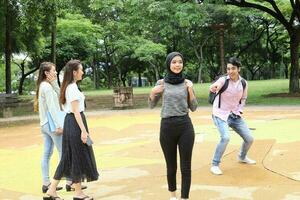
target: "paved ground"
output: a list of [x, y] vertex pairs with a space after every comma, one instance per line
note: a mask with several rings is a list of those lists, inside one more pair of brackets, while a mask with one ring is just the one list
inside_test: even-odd
[[[219, 138], [218, 134], [212, 123], [210, 115], [210, 108], [201, 107], [196, 112], [191, 114], [196, 133], [196, 141], [193, 154], [192, 173], [192, 183], [190, 199], [195, 200], [239, 200], [243, 199], [250, 200], [293, 200], [300, 199], [300, 159], [298, 155], [300, 150], [300, 107], [248, 107], [245, 111], [245, 116], [256, 140], [249, 154], [250, 157], [257, 160], [257, 165], [251, 166], [239, 164], [236, 160], [241, 139], [233, 133], [221, 166], [224, 172], [223, 176], [213, 176], [209, 171], [210, 161]], [[112, 200], [150, 200], [154, 199], [161, 200], [168, 199], [164, 159], [158, 141], [159, 121], [159, 109], [154, 110], [142, 109], [143, 110], [110, 111], [88, 112], [88, 122], [92, 137], [95, 143], [94, 148], [101, 179], [96, 182], [88, 183], [87, 193], [92, 195], [95, 199]], [[40, 161], [43, 145], [38, 123], [32, 118], [13, 118], [4, 122], [11, 124], [10, 120], [19, 121], [13, 125], [0, 127], [0, 200], [29, 200], [42, 199]], [[51, 167], [52, 174], [57, 164], [57, 154], [56, 151], [51, 162]], [[72, 194], [64, 191], [58, 193], [66, 199], [72, 199]], [[180, 175], [178, 171], [178, 187], [180, 190]], [[64, 181], [60, 184], [64, 186]]]

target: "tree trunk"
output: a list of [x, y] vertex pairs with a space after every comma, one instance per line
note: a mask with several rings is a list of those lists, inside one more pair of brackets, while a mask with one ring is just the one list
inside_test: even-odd
[[110, 67], [112, 67], [108, 65], [108, 62], [107, 65], [107, 70], [108, 84], [108, 88], [111, 88], [112, 86], [112, 77]]
[[275, 79], [276, 77], [276, 66], [275, 62], [271, 59], [271, 67], [270, 65], [271, 70], [270, 75], [270, 79]]
[[11, 94], [12, 90], [11, 85], [11, 57], [12, 53], [11, 34], [12, 30], [11, 23], [11, 18], [10, 16], [11, 6], [8, 0], [5, 1], [6, 6], [5, 19], [5, 76], [6, 90], [6, 94]]
[[22, 74], [19, 85], [18, 91], [19, 95], [22, 95], [23, 93], [23, 85], [26, 77], [24, 75], [22, 71]]
[[160, 78], [159, 73], [159, 72], [156, 66], [155, 67], [155, 63], [154, 65], [151, 61], [149, 62], [151, 66], [152, 66], [155, 73], [155, 78], [157, 82]]
[[22, 74], [19, 85], [18, 90], [19, 95], [22, 95], [23, 93], [23, 88], [24, 82], [27, 76], [28, 76], [33, 73], [39, 69], [39, 67], [37, 67], [33, 69], [26, 73], [25, 72], [25, 64], [23, 63], [22, 62], [21, 67]]
[[[198, 76], [198, 81], [196, 82], [201, 83], [202, 81], [202, 70], [203, 66], [202, 68], [203, 54], [203, 45], [201, 45], [200, 48], [200, 58], [198, 55], [196, 51], [195, 50], [196, 54], [196, 55], [198, 59], [199, 63]], [[208, 40], [204, 41], [205, 42]]]
[[120, 77], [122, 77], [121, 80], [122, 78], [122, 83], [125, 88], [126, 86], [126, 74], [122, 74], [124, 75]]
[[284, 62], [285, 69], [284, 70], [285, 74], [285, 78], [288, 79], [288, 67], [289, 63], [287, 62], [288, 63]]
[[95, 55], [93, 57], [92, 67], [93, 71], [93, 75], [94, 87], [95, 89], [99, 89], [99, 77], [97, 67], [97, 63]]
[[254, 80], [255, 78], [255, 72], [250, 71], [251, 76], [251, 80]]
[[142, 81], [140, 69], [138, 71], [138, 87], [142, 87]]
[[292, 32], [292, 35], [290, 35], [290, 45], [291, 63], [291, 67], [289, 85], [289, 91], [290, 93], [294, 93], [299, 92], [299, 52], [300, 34], [300, 29], [299, 29]]
[[61, 70], [62, 72], [62, 68], [56, 68], [57, 70], [57, 82], [60, 88], [61, 85], [60, 76], [59, 77]]
[[122, 83], [122, 75], [120, 71], [118, 69], [119, 73], [118, 78], [119, 78], [119, 85], [118, 83], [119, 87], [121, 84], [120, 83]]

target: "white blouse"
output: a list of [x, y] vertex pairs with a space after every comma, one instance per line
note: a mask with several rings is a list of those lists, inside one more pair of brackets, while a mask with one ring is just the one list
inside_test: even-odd
[[65, 94], [66, 98], [66, 102], [63, 106], [63, 110], [67, 113], [73, 113], [72, 109], [71, 102], [76, 101], [76, 100], [79, 101], [79, 112], [83, 112], [85, 110], [85, 106], [84, 103], [85, 97], [83, 93], [79, 91], [78, 87], [76, 83], [72, 83], [67, 86]]

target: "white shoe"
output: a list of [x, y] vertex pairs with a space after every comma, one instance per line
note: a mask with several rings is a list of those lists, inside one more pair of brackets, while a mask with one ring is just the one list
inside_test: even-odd
[[242, 159], [239, 157], [238, 156], [238, 160], [241, 164], [242, 163], [253, 165], [256, 164], [256, 161], [251, 159], [246, 156], [244, 159]]
[[222, 175], [223, 174], [220, 168], [218, 167], [220, 166], [212, 166], [210, 169], [211, 172], [216, 175]]
[[177, 200], [177, 198], [175, 197], [171, 197], [170, 200]]

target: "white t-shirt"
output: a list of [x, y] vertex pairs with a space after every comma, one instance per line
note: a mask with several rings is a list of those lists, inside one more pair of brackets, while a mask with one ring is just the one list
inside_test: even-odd
[[84, 103], [85, 97], [82, 92], [80, 92], [76, 83], [72, 83], [67, 86], [65, 96], [66, 94], [66, 102], [63, 106], [64, 111], [67, 113], [71, 113], [73, 112], [72, 109], [71, 102], [78, 100], [79, 102], [79, 112], [83, 112], [85, 110], [85, 106]]

